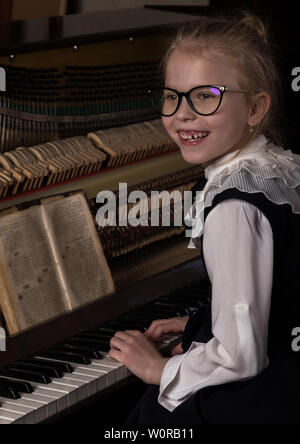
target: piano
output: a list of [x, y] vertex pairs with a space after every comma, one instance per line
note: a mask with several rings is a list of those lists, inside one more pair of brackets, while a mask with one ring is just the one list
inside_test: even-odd
[[[102, 190], [117, 190], [119, 182], [126, 182], [131, 189], [155, 190], [160, 189], [190, 189], [202, 180], [202, 168], [187, 165], [171, 142], [157, 140], [157, 118], [143, 100], [143, 91], [160, 80], [156, 75], [163, 42], [178, 23], [196, 20], [197, 16], [142, 8], [125, 11], [69, 16], [14, 22], [8, 26], [0, 47], [0, 65], [5, 67], [8, 80], [7, 92], [0, 96], [1, 139], [0, 144], [0, 212], [38, 199], [83, 189], [94, 211], [96, 194]], [[122, 422], [144, 387], [124, 366], [108, 357], [109, 341], [115, 331], [129, 328], [144, 331], [155, 318], [187, 315], [193, 310], [205, 305], [209, 297], [209, 288], [199, 250], [188, 250], [183, 226], [175, 230], [159, 230], [139, 233], [133, 229], [125, 243], [122, 232], [100, 230], [99, 234], [116, 287], [114, 294], [36, 327], [7, 337], [5, 352], [0, 352], [0, 424], [29, 424], [73, 421], [90, 411], [99, 419], [99, 407], [102, 422]], [[159, 346], [166, 355], [181, 337], [163, 337]], [[131, 151], [138, 134], [146, 148]], [[127, 93], [130, 86], [134, 92], [136, 101]], [[122, 86], [113, 94], [118, 84]], [[118, 145], [114, 138], [120, 136]]]

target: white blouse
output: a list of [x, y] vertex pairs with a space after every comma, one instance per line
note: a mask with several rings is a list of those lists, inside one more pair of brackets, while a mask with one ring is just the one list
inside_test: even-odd
[[234, 198], [219, 203], [209, 214], [205, 223], [203, 242], [203, 253], [209, 277], [212, 283], [212, 330], [214, 337], [206, 344], [193, 342], [187, 352], [173, 357], [167, 362], [162, 375], [160, 386], [159, 403], [171, 411], [197, 391], [205, 386], [216, 385], [255, 376], [268, 365], [267, 348], [267, 338], [273, 275], [273, 236], [269, 221], [257, 208], [246, 202]]
[[187, 352], [173, 357], [167, 363], [163, 371], [160, 384], [159, 403], [171, 412], [194, 393], [202, 388], [254, 377], [268, 366], [267, 346], [269, 317], [273, 278], [273, 234], [269, 221], [258, 208], [247, 202], [237, 199], [230, 199], [222, 201], [211, 210], [204, 223], [204, 208], [210, 205], [215, 195], [226, 189], [235, 187], [242, 191], [251, 192], [262, 191], [268, 199], [278, 204], [288, 202], [295, 212], [300, 212], [300, 157], [268, 143], [262, 134], [242, 150], [224, 156], [204, 170], [208, 181], [203, 191], [195, 202], [189, 215], [191, 221], [195, 214], [189, 248], [195, 248], [197, 238], [203, 234], [203, 253], [209, 277], [212, 283], [212, 328], [213, 338], [207, 343], [193, 342]]

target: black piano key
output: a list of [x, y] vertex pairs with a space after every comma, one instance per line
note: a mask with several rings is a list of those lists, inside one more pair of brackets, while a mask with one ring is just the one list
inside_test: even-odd
[[84, 348], [84, 344], [78, 343], [72, 343], [70, 339], [70, 342], [68, 341], [56, 346], [55, 347], [56, 350], [65, 351], [69, 351], [80, 354], [81, 355], [91, 359], [103, 359], [103, 357], [98, 347], [96, 348], [88, 347], [88, 345], [87, 344]]
[[138, 323], [134, 320], [130, 319], [131, 320], [121, 321], [110, 321], [104, 326], [110, 326], [115, 328], [115, 331], [122, 330], [138, 330], [143, 332], [148, 328], [151, 323], [151, 321], [146, 322], [142, 324]]
[[13, 388], [19, 392], [24, 393], [33, 393], [34, 390], [32, 385], [28, 382], [22, 382], [14, 380], [11, 379], [3, 376], [1, 376], [0, 379], [0, 384], [9, 387]]
[[89, 338], [74, 337], [67, 341], [67, 343], [66, 343], [68, 347], [76, 348], [80, 348], [90, 350], [95, 350], [100, 354], [103, 359], [103, 357], [100, 352], [105, 352], [110, 349], [110, 339], [105, 341], [106, 340], [88, 339]]
[[58, 360], [66, 362], [72, 362], [82, 364], [87, 364], [87, 365], [91, 364], [91, 360], [85, 356], [80, 355], [72, 352], [63, 351], [53, 349], [44, 351], [38, 353], [37, 356], [38, 357], [52, 358]]
[[105, 334], [100, 331], [89, 331], [91, 330], [84, 332], [77, 335], [76, 337], [79, 338], [84, 338], [98, 340], [96, 339], [102, 340], [105, 342], [110, 340], [114, 335], [114, 333], [110, 334]]
[[109, 326], [100, 324], [101, 325], [97, 326], [90, 330], [88, 330], [94, 332], [98, 332], [111, 335], [112, 336], [114, 335], [116, 331], [117, 331], [115, 327], [111, 326], [110, 328]]
[[59, 378], [63, 377], [63, 372], [48, 366], [39, 366], [38, 363], [34, 364], [35, 363], [30, 363], [19, 361], [21, 362], [15, 362], [14, 367], [18, 369], [19, 368], [21, 369], [37, 371], [50, 377]]
[[19, 379], [25, 381], [34, 382], [38, 382], [43, 384], [47, 384], [51, 383], [51, 379], [47, 376], [39, 374], [41, 373], [31, 371], [29, 370], [14, 370], [13, 368], [7, 367], [7, 369], [0, 369], [0, 375], [7, 376], [13, 378]]
[[64, 373], [70, 373], [74, 372], [74, 369], [70, 363], [66, 362], [58, 361], [47, 359], [38, 358], [37, 356], [33, 356], [30, 360], [30, 358], [22, 361], [24, 362], [29, 362], [38, 363], [38, 365], [42, 366], [51, 367], [55, 369]]
[[133, 310], [128, 313], [138, 313], [153, 314], [163, 316], [174, 316], [178, 315], [177, 313], [180, 308], [174, 305], [172, 306], [166, 306], [168, 305], [162, 306], [156, 306], [154, 302], [153, 303], [144, 305]]
[[[175, 309], [176, 309], [179, 314], [179, 316], [185, 316], [189, 314], [189, 310], [186, 303], [179, 303], [175, 304], [169, 303], [162, 301], [156, 301], [154, 304], [156, 308], [160, 309], [160, 307], [171, 307]], [[196, 307], [197, 306], [193, 307], [196, 308]], [[195, 303], [194, 305], [196, 305]]]
[[0, 396], [5, 397], [3, 398], [13, 399], [17, 399], [21, 398], [20, 393], [19, 395], [18, 391], [13, 388], [8, 387], [0, 383]]
[[128, 317], [136, 319], [143, 319], [143, 318], [147, 320], [156, 319], [165, 319], [169, 318], [178, 317], [180, 316], [180, 310], [165, 310], [153, 307], [149, 307], [145, 308], [143, 307], [140, 309], [138, 309], [128, 313], [125, 317], [127, 319]]
[[[178, 297], [173, 300], [174, 303], [183, 304], [187, 307], [191, 306], [202, 307], [203, 305], [199, 299], [195, 298], [188, 299], [183, 296]], [[169, 300], [169, 299], [165, 297], [164, 297], [159, 300], [162, 302], [166, 301], [167, 303]]]
[[126, 325], [128, 323], [132, 323], [133, 326], [136, 325], [136, 320], [142, 321], [144, 328], [147, 326], [149, 326], [153, 321], [154, 320], [158, 319], [157, 315], [143, 314], [142, 313], [134, 314], [130, 313], [130, 314], [125, 315], [122, 321], [120, 321], [121, 326], [122, 324]]

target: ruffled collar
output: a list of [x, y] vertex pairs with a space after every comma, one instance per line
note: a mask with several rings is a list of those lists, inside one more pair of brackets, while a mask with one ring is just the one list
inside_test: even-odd
[[225, 169], [230, 167], [235, 164], [239, 163], [243, 159], [252, 159], [259, 156], [260, 157], [263, 153], [263, 148], [265, 148], [268, 143], [268, 141], [264, 135], [260, 135], [253, 141], [242, 149], [231, 152], [219, 158], [213, 163], [205, 169], [205, 176], [208, 181], [211, 181], [215, 176], [219, 174]]
[[198, 248], [199, 244], [199, 239], [203, 233], [204, 229], [204, 209], [212, 204], [214, 197], [225, 190], [231, 188], [236, 188], [241, 191], [250, 193], [263, 192], [268, 199], [277, 204], [289, 203], [295, 213], [300, 213], [300, 156], [293, 153], [289, 150], [285, 150], [269, 142], [264, 135], [260, 135], [241, 150], [237, 150], [227, 154], [219, 158], [205, 169], [205, 175], [207, 182], [203, 190], [197, 192], [194, 203], [185, 216], [185, 223], [189, 227], [186, 231], [186, 236], [191, 238], [188, 248]]

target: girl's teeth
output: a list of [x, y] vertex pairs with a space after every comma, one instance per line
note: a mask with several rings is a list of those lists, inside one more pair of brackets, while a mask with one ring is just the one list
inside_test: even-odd
[[200, 139], [207, 136], [208, 134], [209, 133], [200, 132], [199, 133], [191, 135], [189, 135], [181, 133], [180, 136], [183, 138], [181, 139], [188, 140], [195, 140]]

